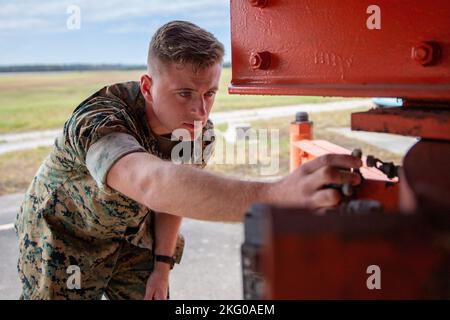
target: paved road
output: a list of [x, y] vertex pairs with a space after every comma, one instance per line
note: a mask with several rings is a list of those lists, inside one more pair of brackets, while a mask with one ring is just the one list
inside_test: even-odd
[[23, 194], [14, 194], [0, 197], [0, 251], [1, 255], [0, 262], [0, 299], [17, 299], [20, 294], [20, 283], [17, 276], [16, 268], [16, 264], [18, 252], [16, 237], [15, 232], [12, 228], [12, 224], [19, 208]]
[[[240, 246], [243, 240], [243, 229], [242, 224], [232, 224], [207, 222], [184, 219], [182, 227], [182, 232], [186, 239], [185, 252], [181, 264], [176, 266], [171, 274], [171, 299], [198, 299], [202, 300], [213, 299], [242, 299], [242, 284], [240, 267]], [[17, 299], [20, 294], [20, 283], [17, 276], [16, 265], [18, 251], [16, 238], [14, 230], [7, 225], [13, 222], [22, 198], [23, 194], [14, 194], [0, 197], [0, 223], [3, 227], [0, 231], [0, 250], [1, 254], [0, 265], [0, 299]]]
[[[365, 107], [369, 108], [374, 106], [369, 98], [360, 100], [348, 100], [332, 102], [312, 104], [306, 104], [286, 106], [281, 106], [262, 108], [224, 112], [213, 112], [210, 117], [215, 124], [234, 122], [239, 122], [239, 123], [265, 119], [271, 119], [283, 117], [293, 116], [296, 112], [301, 111], [312, 113], [353, 109], [360, 107]], [[28, 132], [13, 134], [4, 134], [0, 135], [0, 154], [14, 151], [23, 150], [44, 146], [51, 146], [54, 142], [55, 137], [58, 135], [61, 129], [55, 130], [47, 130]]]
[[328, 128], [327, 130], [353, 139], [360, 140], [364, 142], [372, 145], [378, 148], [386, 150], [396, 154], [405, 155], [406, 153], [418, 140], [417, 138], [391, 134], [370, 132], [357, 131], [353, 131], [349, 128]]

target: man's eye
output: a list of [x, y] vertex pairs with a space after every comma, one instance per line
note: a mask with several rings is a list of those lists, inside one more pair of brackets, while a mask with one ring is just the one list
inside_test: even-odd
[[215, 94], [215, 92], [213, 91], [209, 92], [208, 92], [204, 95], [207, 97], [213, 97]]
[[190, 97], [191, 95], [191, 93], [189, 92], [179, 92], [178, 94], [182, 97]]

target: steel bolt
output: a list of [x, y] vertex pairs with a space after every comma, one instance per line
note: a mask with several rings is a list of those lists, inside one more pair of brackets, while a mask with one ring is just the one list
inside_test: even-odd
[[362, 157], [362, 153], [361, 149], [354, 149], [351, 154], [352, 156], [360, 158]]
[[271, 62], [271, 55], [269, 52], [265, 51], [264, 52], [252, 53], [250, 57], [250, 63], [251, 67], [255, 70], [259, 69], [261, 70], [265, 70], [269, 69]]
[[295, 121], [298, 122], [305, 122], [309, 121], [309, 116], [307, 112], [304, 112], [300, 111], [295, 114]]
[[368, 155], [366, 159], [366, 165], [369, 167], [375, 167], [376, 165], [376, 158], [372, 155]]
[[268, 2], [268, 0], [249, 0], [249, 2], [253, 7], [257, 7], [262, 8], [266, 6]]
[[435, 62], [438, 58], [439, 52], [439, 48], [435, 45], [431, 43], [427, 42], [422, 43], [412, 48], [411, 56], [415, 61], [424, 66], [430, 65], [431, 64]]

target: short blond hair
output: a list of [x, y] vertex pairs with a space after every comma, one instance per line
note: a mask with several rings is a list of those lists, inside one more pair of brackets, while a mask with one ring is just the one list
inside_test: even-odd
[[147, 62], [149, 70], [152, 63], [156, 60], [168, 64], [172, 63], [179, 64], [191, 64], [195, 70], [199, 70], [207, 68], [217, 63], [222, 63], [225, 51], [222, 43], [217, 40], [213, 34], [205, 30], [190, 22], [184, 21], [172, 21], [160, 27], [156, 32], [152, 38], [149, 47], [148, 58]]

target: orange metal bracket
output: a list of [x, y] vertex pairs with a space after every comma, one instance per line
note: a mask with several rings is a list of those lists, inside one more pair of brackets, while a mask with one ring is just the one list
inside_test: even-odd
[[351, 118], [351, 124], [352, 130], [356, 130], [378, 132], [386, 132], [395, 134], [433, 139], [450, 140], [450, 109], [443, 108], [435, 109], [420, 109], [399, 107], [397, 108], [380, 108], [372, 109], [366, 112], [362, 112], [352, 113]]
[[[390, 179], [383, 173], [377, 169], [364, 166], [360, 169], [362, 175], [365, 179], [359, 188], [357, 193], [356, 198], [361, 199], [370, 199], [378, 201], [383, 204], [385, 209], [393, 210], [398, 209], [399, 197], [398, 179]], [[298, 149], [296, 152], [300, 154], [301, 164], [309, 160], [329, 153], [342, 154], [351, 154], [351, 151], [339, 146], [323, 140], [302, 140], [294, 143], [293, 146]], [[363, 157], [363, 163], [365, 163], [365, 157]]]
[[[350, 150], [344, 148], [324, 140], [312, 140], [313, 134], [313, 123], [309, 121], [306, 113], [297, 114], [297, 121], [291, 123], [290, 128], [290, 170], [293, 171], [305, 162], [320, 156], [331, 153], [340, 154], [351, 154]], [[362, 167], [360, 171], [365, 180], [358, 190], [357, 198], [362, 199], [369, 199], [376, 200], [383, 204], [386, 209], [398, 209], [399, 197], [398, 179], [390, 179], [383, 173], [376, 168]], [[365, 156], [362, 161], [365, 163]]]

